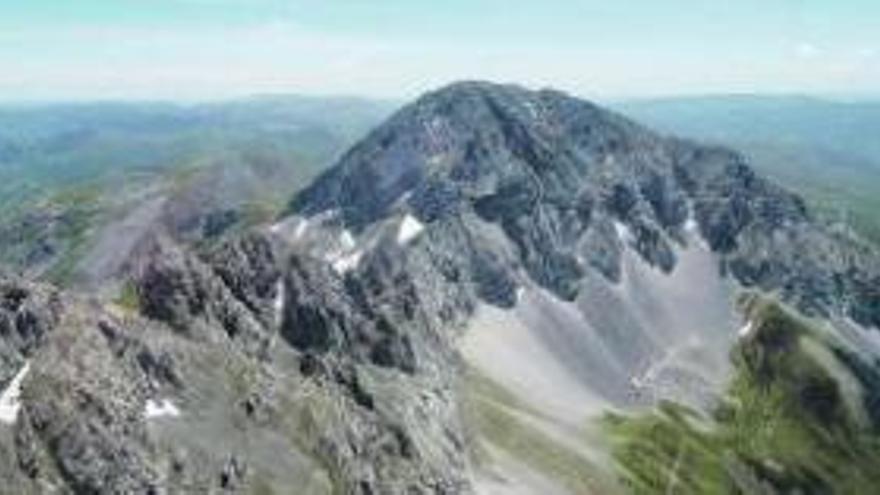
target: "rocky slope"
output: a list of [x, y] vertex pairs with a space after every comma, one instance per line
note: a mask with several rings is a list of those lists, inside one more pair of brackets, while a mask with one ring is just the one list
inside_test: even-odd
[[[425, 96], [390, 118], [291, 202], [291, 214], [276, 223], [196, 252], [158, 230], [145, 234], [124, 266], [131, 292], [123, 307], [110, 307], [8, 277], [2, 279], [2, 382], [11, 417], [0, 426], [0, 477], [18, 493], [299, 493], [316, 494], [623, 493], [605, 440], [587, 425], [609, 411], [634, 413], [671, 400], [702, 412], [713, 411], [734, 371], [727, 361], [743, 319], [736, 306], [736, 292], [746, 286], [768, 291], [827, 322], [827, 329], [864, 354], [865, 371], [880, 350], [873, 335], [880, 321], [877, 255], [859, 240], [831, 232], [813, 220], [798, 197], [757, 176], [736, 153], [661, 137], [610, 112], [559, 93], [480, 83], [460, 83]], [[748, 474], [759, 479], [769, 474], [756, 468]]]
[[423, 223], [444, 225], [469, 215], [499, 227], [514, 245], [531, 280], [566, 300], [576, 297], [578, 281], [586, 270], [597, 269], [612, 281], [620, 277], [620, 246], [612, 224], [616, 222], [631, 231], [631, 244], [646, 261], [669, 273], [676, 266], [673, 246], [687, 227], [693, 225], [739, 281], [768, 290], [781, 290], [811, 312], [848, 314], [861, 324], [877, 326], [880, 318], [872, 304], [877, 294], [864, 287], [876, 281], [879, 266], [868, 249], [853, 239], [843, 239], [813, 223], [800, 198], [757, 176], [737, 153], [661, 137], [621, 117], [590, 104], [552, 91], [530, 92], [518, 88], [474, 83], [461, 83], [426, 96], [403, 110], [351, 150], [339, 164], [296, 198], [292, 207], [306, 216], [333, 210], [347, 227], [357, 232], [395, 212], [407, 212]]
[[[295, 199], [290, 208], [304, 218], [277, 225], [278, 231], [292, 243], [306, 246], [330, 230], [341, 246], [329, 252], [312, 246], [349, 280], [358, 280], [392, 251], [392, 262], [415, 274], [436, 270], [458, 291], [453, 299], [469, 324], [461, 345], [469, 365], [543, 414], [537, 425], [551, 435], [564, 436], [590, 417], [611, 409], [640, 407], [661, 400], [673, 400], [709, 410], [733, 372], [726, 363], [742, 323], [734, 305], [736, 291], [750, 287], [777, 294], [807, 314], [827, 318], [862, 347], [877, 352], [876, 340], [854, 327], [877, 327], [878, 257], [871, 246], [827, 228], [814, 219], [799, 197], [758, 176], [737, 153], [664, 137], [588, 103], [551, 91], [531, 92], [515, 87], [463, 82], [428, 95], [405, 108], [348, 153], [340, 162]], [[417, 238], [391, 247], [388, 238], [401, 237], [409, 225], [419, 225]], [[446, 292], [433, 292], [428, 298], [441, 302], [450, 297]]]

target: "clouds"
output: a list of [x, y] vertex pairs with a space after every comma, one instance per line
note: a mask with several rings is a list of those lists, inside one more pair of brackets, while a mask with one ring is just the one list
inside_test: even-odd
[[805, 59], [812, 59], [822, 54], [822, 50], [816, 45], [810, 42], [799, 42], [795, 48], [795, 52], [798, 58]]

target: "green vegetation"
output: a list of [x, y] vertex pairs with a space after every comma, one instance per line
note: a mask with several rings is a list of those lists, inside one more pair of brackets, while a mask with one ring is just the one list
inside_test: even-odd
[[52, 231], [47, 233], [61, 248], [54, 262], [49, 270], [45, 275], [45, 279], [60, 285], [66, 285], [73, 275], [76, 264], [89, 246], [89, 235], [101, 213], [100, 207], [103, 190], [95, 184], [87, 184], [82, 186], [66, 188], [59, 191], [50, 201], [52, 209], [60, 212], [59, 221], [52, 225]]
[[654, 413], [633, 417], [610, 415], [605, 423], [614, 441], [614, 454], [626, 485], [636, 494], [746, 494], [767, 492], [815, 494], [823, 493], [862, 494], [875, 493], [880, 479], [880, 437], [876, 426], [868, 422], [860, 383], [850, 363], [838, 359], [844, 351], [805, 322], [774, 302], [751, 299], [745, 305], [754, 329], [732, 352], [737, 374], [728, 390], [726, 400], [715, 412], [712, 418], [704, 418], [678, 405], [664, 404]]
[[125, 281], [120, 289], [115, 301], [116, 305], [126, 311], [136, 314], [140, 312], [141, 308], [141, 300], [136, 286], [131, 280]]
[[89, 183], [70, 186], [43, 193], [45, 197], [27, 200], [5, 214], [0, 221], [0, 262], [18, 267], [43, 266], [45, 278], [62, 285], [68, 280], [77, 261], [88, 245], [88, 239], [101, 212], [101, 202], [104, 191], [98, 184]]

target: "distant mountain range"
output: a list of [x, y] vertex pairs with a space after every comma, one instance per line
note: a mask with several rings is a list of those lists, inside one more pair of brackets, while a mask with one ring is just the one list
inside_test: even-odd
[[346, 98], [264, 97], [226, 103], [184, 106], [168, 104], [75, 104], [0, 108], [0, 262], [60, 283], [101, 282], [118, 269], [119, 252], [128, 249], [118, 238], [134, 238], [151, 227], [162, 226], [191, 241], [214, 240], [226, 232], [271, 219], [283, 207], [286, 199], [318, 172], [330, 165], [347, 147], [393, 110], [393, 104]]

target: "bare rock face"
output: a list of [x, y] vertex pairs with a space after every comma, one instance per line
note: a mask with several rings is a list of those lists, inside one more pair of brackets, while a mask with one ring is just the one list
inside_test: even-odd
[[341, 279], [333, 273], [329, 265], [312, 260], [293, 258], [289, 272], [284, 281], [285, 299], [281, 336], [293, 346], [305, 352], [322, 354], [341, 349], [349, 349], [352, 353], [357, 352], [358, 338], [365, 340], [375, 333], [375, 325], [357, 310], [354, 303], [345, 290]]
[[16, 372], [24, 359], [43, 343], [56, 323], [62, 304], [59, 294], [50, 288], [27, 283], [15, 277], [0, 275], [0, 337], [0, 376], [4, 377], [4, 383]]
[[[125, 353], [116, 356], [98, 327], [112, 323], [91, 320], [87, 317], [80, 321], [71, 314], [32, 366], [28, 400], [23, 409], [19, 434], [38, 440], [31, 455], [33, 475], [38, 477], [53, 467], [39, 458], [54, 460], [60, 478], [77, 493], [143, 493], [156, 492], [159, 485], [159, 474], [150, 459], [142, 410], [147, 395], [145, 374], [133, 359], [127, 359]], [[76, 358], [70, 357], [68, 353], [77, 353]]]
[[[842, 237], [817, 223], [797, 196], [756, 175], [738, 154], [656, 135], [643, 127], [591, 104], [553, 91], [530, 92], [517, 87], [461, 82], [425, 96], [392, 117], [293, 201], [291, 208], [305, 216], [334, 211], [349, 229], [363, 230], [395, 212], [405, 211], [436, 228], [461, 221], [469, 233], [485, 230], [485, 222], [499, 227], [515, 248], [514, 265], [525, 269], [532, 281], [569, 301], [577, 296], [585, 271], [596, 270], [614, 281], [619, 275], [621, 245], [631, 245], [645, 261], [669, 273], [676, 265], [674, 250], [686, 228], [695, 228], [723, 261], [723, 267], [742, 284], [780, 292], [810, 314], [851, 316], [863, 325], [878, 326], [877, 292], [869, 289], [880, 273], [875, 252], [855, 239]], [[471, 260], [492, 247], [466, 243], [467, 233], [455, 250]], [[503, 285], [505, 274], [495, 273], [492, 278]], [[493, 302], [504, 304], [510, 299], [502, 295]]]
[[[164, 322], [182, 334], [211, 341], [217, 341], [217, 328], [255, 355], [267, 352], [268, 335], [264, 330], [258, 305], [261, 297], [265, 300], [273, 286], [265, 281], [244, 269], [240, 272], [232, 271], [248, 261], [235, 257], [241, 252], [229, 247], [224, 258], [219, 255], [213, 260], [221, 269], [215, 270], [210, 261], [202, 259], [165, 236], [157, 235], [150, 240], [132, 271], [143, 315]], [[270, 260], [264, 265], [271, 271], [273, 265]]]
[[[462, 319], [472, 298], [434, 271], [432, 263], [403, 251], [376, 250], [364, 264], [365, 271], [357, 276], [337, 273], [326, 261], [294, 247], [280, 247], [274, 239], [255, 232], [200, 255], [187, 251], [166, 238], [157, 238], [132, 272], [144, 314], [171, 327], [182, 339], [232, 355], [246, 365], [316, 383], [322, 400], [332, 401], [333, 414], [321, 416], [308, 440], [310, 454], [329, 467], [344, 493], [468, 493], [467, 457], [454, 388], [457, 366], [449, 327]], [[262, 391], [240, 397], [248, 422], [280, 415], [286, 398]], [[248, 476], [226, 466], [225, 486], [247, 491], [250, 483]], [[239, 454], [237, 464], [248, 465], [252, 458]], [[429, 301], [421, 299], [432, 294], [443, 296]]]
[[125, 322], [89, 303], [60, 293], [49, 287], [25, 282], [12, 277], [1, 277], [4, 297], [3, 321], [10, 325], [3, 335], [4, 352], [14, 357], [15, 373], [20, 374], [18, 384], [3, 379], [4, 389], [17, 385], [21, 390], [11, 402], [15, 408], [0, 427], [1, 456], [5, 465], [3, 483], [13, 493], [47, 493], [52, 485], [74, 493], [160, 493], [160, 475], [145, 428], [143, 412], [145, 401], [162, 388], [180, 386], [175, 364], [169, 353], [142, 341], [143, 334], [155, 331], [147, 323], [134, 320]]
[[[682, 179], [699, 193], [694, 205], [701, 229], [711, 247], [722, 255], [724, 269], [745, 285], [781, 293], [806, 313], [819, 316], [848, 315], [864, 326], [878, 326], [876, 309], [878, 293], [867, 288], [876, 277], [880, 268], [876, 251], [858, 239], [827, 229], [812, 218], [800, 198], [759, 177], [738, 157], [724, 150], [707, 150], [700, 152], [691, 150], [684, 157], [691, 170], [681, 171]], [[690, 163], [695, 160], [698, 167]]]

